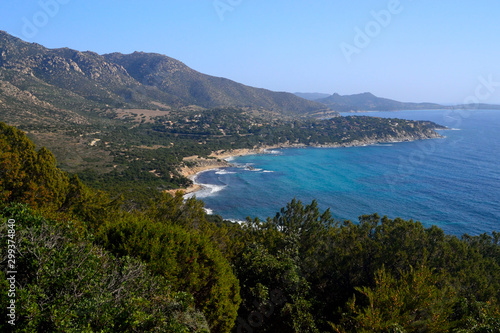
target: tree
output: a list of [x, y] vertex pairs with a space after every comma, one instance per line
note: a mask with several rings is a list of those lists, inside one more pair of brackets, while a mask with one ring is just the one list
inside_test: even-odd
[[18, 202], [27, 204], [34, 209], [42, 210], [49, 215], [54, 215], [54, 212], [64, 213], [69, 217], [76, 217], [86, 222], [90, 227], [95, 228], [104, 220], [109, 218], [119, 210], [121, 200], [119, 197], [113, 200], [106, 193], [93, 190], [83, 185], [77, 176], [70, 176], [58, 168], [56, 160], [52, 153], [43, 147], [37, 151], [35, 146], [23, 132], [0, 122], [0, 203]]
[[51, 152], [44, 148], [36, 151], [35, 146], [23, 133], [15, 128], [0, 122], [0, 200], [3, 202], [13, 202], [15, 201], [29, 203], [32, 207], [53, 207], [57, 208], [61, 205], [65, 198], [69, 179], [67, 175], [56, 167], [56, 161]]
[[219, 251], [215, 248], [207, 237], [198, 233], [188, 231], [181, 226], [168, 223], [155, 221], [140, 215], [127, 214], [117, 220], [108, 222], [102, 230], [98, 240], [106, 248], [118, 256], [131, 256], [142, 259], [155, 274], [165, 277], [176, 291], [186, 291], [193, 294], [196, 306], [204, 313], [213, 332], [229, 332], [233, 326], [241, 299], [239, 292], [239, 284], [228, 262]]
[[244, 301], [238, 312], [237, 330], [241, 331], [245, 328], [247, 332], [254, 329], [259, 332], [318, 332], [311, 309], [311, 302], [309, 296], [310, 285], [302, 275], [298, 261], [298, 250], [291, 245], [276, 252], [271, 252], [260, 244], [252, 244], [247, 247], [236, 262], [236, 271], [242, 287], [241, 293]]
[[450, 317], [452, 313], [452, 307], [455, 302], [455, 291], [441, 281], [447, 281], [442, 276], [433, 273], [429, 268], [423, 266], [416, 269], [412, 269], [408, 272], [402, 273], [401, 278], [397, 279], [383, 267], [375, 273], [375, 287], [357, 287], [356, 291], [367, 298], [367, 303], [363, 300], [357, 303], [356, 296], [347, 304], [348, 312], [343, 319], [343, 325], [331, 325], [339, 332], [421, 332], [425, 331], [434, 332], [447, 332], [451, 328]]

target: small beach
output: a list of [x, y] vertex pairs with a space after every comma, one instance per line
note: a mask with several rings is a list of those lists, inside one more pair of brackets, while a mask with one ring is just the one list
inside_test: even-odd
[[192, 194], [203, 189], [203, 185], [196, 183], [196, 179], [197, 175], [203, 172], [234, 166], [230, 162], [231, 159], [243, 156], [261, 154], [271, 154], [271, 149], [290, 148], [302, 148], [306, 145], [293, 145], [281, 144], [283, 145], [267, 146], [259, 148], [249, 149], [241, 149], [221, 150], [210, 153], [209, 158], [205, 158], [197, 156], [191, 156], [183, 158], [184, 165], [179, 169], [179, 173], [194, 182], [193, 184], [187, 188], [174, 189], [165, 191], [166, 192], [175, 195], [176, 192], [180, 191], [184, 193], [184, 195]]

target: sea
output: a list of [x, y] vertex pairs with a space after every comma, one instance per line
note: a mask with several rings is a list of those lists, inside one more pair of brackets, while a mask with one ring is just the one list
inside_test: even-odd
[[420, 221], [425, 226], [437, 225], [447, 233], [459, 236], [463, 234], [476, 235], [500, 230], [500, 110], [420, 110], [418, 111], [371, 112], [342, 115], [368, 116], [417, 120], [428, 120], [446, 126], [449, 130], [438, 130], [444, 138], [341, 148], [292, 148], [268, 150], [265, 154], [243, 156], [231, 159], [232, 167], [207, 171], [197, 175], [195, 182], [203, 185], [203, 190], [196, 193], [196, 197], [204, 201], [207, 211], [232, 221], [244, 221], [247, 217], [264, 219], [275, 216], [278, 211], [294, 198], [308, 204], [316, 200], [321, 210], [329, 209], [336, 219], [356, 222], [361, 215], [374, 213], [391, 218], [400, 217], [407, 220]]

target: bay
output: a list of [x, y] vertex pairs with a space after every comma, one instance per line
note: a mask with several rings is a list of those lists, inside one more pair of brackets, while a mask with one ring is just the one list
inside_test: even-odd
[[330, 208], [334, 218], [356, 221], [360, 215], [375, 213], [393, 218], [399, 217], [421, 221], [425, 226], [437, 225], [449, 234], [460, 235], [464, 233], [475, 235], [500, 229], [500, 112], [493, 110], [420, 110], [412, 111], [355, 113], [360, 115], [417, 120], [431, 120], [451, 129], [438, 132], [446, 138], [345, 148], [295, 148], [274, 150], [267, 154], [243, 156], [234, 159], [235, 167], [204, 172], [198, 175], [196, 181], [206, 187], [195, 195], [204, 201], [209, 211], [232, 220], [244, 220], [247, 216], [264, 219], [275, 214], [292, 199], [296, 198], [307, 204], [316, 199], [321, 209]]

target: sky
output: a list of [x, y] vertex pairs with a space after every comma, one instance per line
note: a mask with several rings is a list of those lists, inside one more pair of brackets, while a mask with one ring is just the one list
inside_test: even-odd
[[0, 4], [0, 29], [29, 42], [35, 42], [50, 48], [68, 47], [82, 51], [90, 50], [101, 54], [114, 52], [129, 53], [136, 51], [153, 52], [168, 55], [203, 73], [228, 78], [247, 85], [278, 91], [351, 94], [369, 92], [379, 96], [407, 102], [431, 102], [457, 104], [467, 102], [500, 103], [500, 0], [386, 0], [176, 0], [2, 0]]

